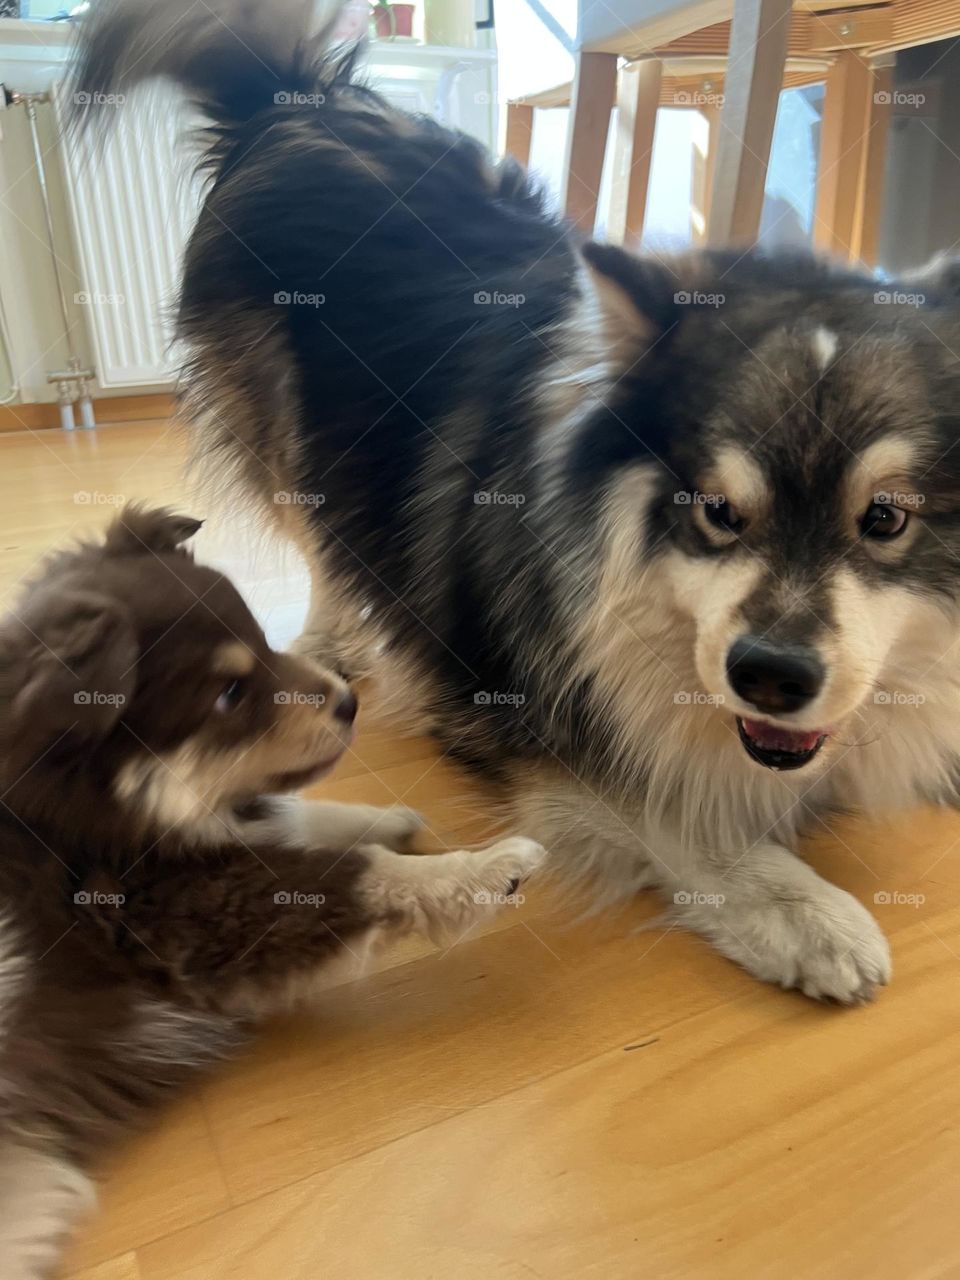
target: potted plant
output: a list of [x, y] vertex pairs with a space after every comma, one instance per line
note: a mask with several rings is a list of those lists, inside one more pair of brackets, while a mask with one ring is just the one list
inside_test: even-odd
[[413, 37], [413, 18], [415, 7], [414, 3], [392, 3], [388, 0], [374, 0], [372, 10], [376, 33], [379, 38], [391, 40], [400, 37]]

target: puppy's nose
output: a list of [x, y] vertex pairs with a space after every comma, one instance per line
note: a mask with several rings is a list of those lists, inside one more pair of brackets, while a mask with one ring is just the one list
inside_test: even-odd
[[817, 655], [807, 648], [776, 646], [758, 637], [744, 636], [735, 641], [727, 654], [727, 671], [730, 684], [738, 696], [762, 712], [781, 714], [798, 710], [813, 700], [823, 685], [825, 674], [823, 666]]
[[333, 708], [333, 714], [335, 719], [346, 725], [351, 725], [355, 719], [358, 708], [358, 701], [352, 690], [348, 690], [340, 695]]

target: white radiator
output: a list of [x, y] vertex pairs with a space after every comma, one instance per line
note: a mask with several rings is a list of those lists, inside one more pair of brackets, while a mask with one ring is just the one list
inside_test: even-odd
[[117, 125], [105, 144], [94, 129], [78, 139], [70, 133], [63, 136], [62, 156], [83, 286], [77, 300], [83, 304], [99, 383], [107, 389], [151, 385], [173, 386], [178, 365], [177, 352], [171, 341], [173, 314], [184, 246], [200, 209], [200, 182], [192, 176], [191, 155], [184, 140], [187, 123], [181, 98], [172, 90], [159, 86], [139, 91], [117, 114]]

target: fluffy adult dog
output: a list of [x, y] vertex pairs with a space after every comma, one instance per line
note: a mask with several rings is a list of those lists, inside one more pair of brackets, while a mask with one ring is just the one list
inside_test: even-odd
[[160, 511], [128, 510], [108, 531], [105, 542], [56, 555], [0, 628], [0, 1270], [3, 1280], [38, 1280], [51, 1274], [64, 1233], [91, 1198], [90, 1165], [102, 1148], [173, 1090], [241, 1045], [256, 1019], [307, 995], [331, 961], [361, 954], [375, 941], [411, 930], [461, 932], [485, 914], [535, 865], [542, 851], [530, 841], [510, 838], [476, 854], [417, 858], [388, 849], [416, 831], [420, 820], [409, 810], [326, 804], [280, 797], [329, 771], [349, 742], [357, 702], [341, 681], [302, 657], [273, 652], [234, 586], [219, 573], [196, 564], [182, 545], [199, 523]]
[[[206, 156], [212, 180], [186, 258], [179, 327], [192, 348], [189, 394], [207, 467], [229, 472], [299, 539], [316, 571], [316, 605], [302, 644], [334, 663], [356, 664], [363, 629], [436, 734], [464, 763], [510, 785], [519, 818], [570, 875], [595, 877], [603, 897], [655, 885], [685, 923], [760, 978], [847, 1003], [869, 998], [890, 975], [889, 947], [869, 912], [794, 855], [802, 824], [835, 803], [877, 809], [957, 800], [960, 706], [957, 623], [960, 480], [960, 311], [950, 270], [906, 289], [810, 260], [713, 253], [656, 263], [604, 245], [579, 245], [511, 160], [495, 166], [472, 140], [396, 110], [356, 82], [351, 55], [336, 56], [309, 27], [310, 5], [104, 0], [85, 29], [76, 85], [91, 103], [154, 75], [180, 82], [213, 122]], [[357, 630], [335, 625], [352, 604]]]

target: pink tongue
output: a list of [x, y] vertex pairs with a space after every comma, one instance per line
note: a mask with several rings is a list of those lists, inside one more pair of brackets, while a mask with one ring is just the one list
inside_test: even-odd
[[798, 753], [812, 750], [823, 735], [823, 731], [792, 731], [775, 726], [762, 721], [744, 719], [742, 723], [745, 732], [750, 739], [758, 745], [766, 749]]

